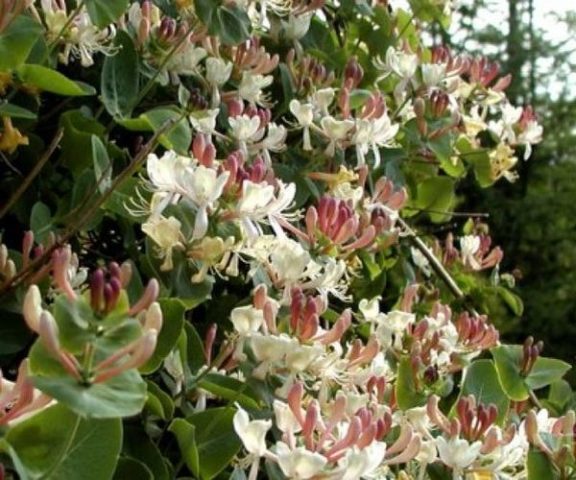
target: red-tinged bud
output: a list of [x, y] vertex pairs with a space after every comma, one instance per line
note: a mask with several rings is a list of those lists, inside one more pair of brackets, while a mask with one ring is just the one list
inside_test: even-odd
[[340, 227], [335, 234], [332, 240], [336, 245], [340, 245], [344, 243], [354, 236], [359, 226], [359, 222], [357, 217], [350, 217], [340, 224]]
[[76, 300], [77, 296], [68, 279], [68, 269], [70, 265], [71, 255], [71, 250], [69, 246], [67, 246], [56, 250], [53, 252], [52, 259], [53, 277], [57, 287], [66, 295], [71, 302]]
[[417, 97], [413, 102], [413, 106], [414, 114], [415, 114], [417, 118], [421, 118], [424, 119], [426, 110], [426, 105], [424, 99], [421, 97]]
[[340, 91], [337, 102], [341, 112], [342, 112], [342, 117], [345, 119], [350, 117], [350, 90], [344, 86]]
[[31, 231], [26, 231], [23, 236], [22, 245], [22, 264], [23, 268], [26, 268], [28, 264], [30, 259], [30, 255], [34, 245], [34, 233]]
[[212, 357], [212, 353], [214, 342], [216, 338], [218, 326], [214, 323], [207, 330], [204, 342], [204, 353], [206, 365], [211, 365]]
[[226, 103], [228, 111], [228, 116], [232, 118], [243, 114], [244, 110], [244, 104], [242, 100], [237, 98], [238, 99], [232, 99], [230, 100]]
[[427, 409], [428, 416], [433, 423], [440, 428], [446, 433], [449, 433], [450, 429], [450, 422], [441, 411], [438, 406], [438, 397], [434, 395], [428, 398]]
[[205, 135], [199, 132], [194, 138], [192, 145], [192, 151], [193, 155], [196, 159], [200, 159], [203, 155], [205, 149], [207, 145], [207, 139]]
[[304, 418], [301, 411], [302, 405], [302, 401], [304, 393], [304, 388], [301, 382], [297, 382], [293, 384], [288, 393], [287, 402], [292, 412], [299, 423], [301, 427], [304, 427]]
[[267, 286], [264, 284], [260, 284], [254, 289], [253, 298], [253, 306], [257, 309], [262, 310], [268, 298], [267, 295]]
[[43, 311], [40, 315], [38, 326], [38, 333], [43, 344], [48, 351], [57, 358], [60, 356], [60, 348], [58, 327], [53, 316], [47, 311]]
[[142, 311], [146, 309], [158, 298], [159, 290], [159, 285], [157, 279], [153, 279], [149, 281], [149, 282], [142, 296], [129, 310], [128, 315], [133, 316]]
[[342, 314], [335, 323], [333, 327], [327, 332], [318, 339], [322, 344], [327, 345], [335, 342], [340, 341], [343, 335], [350, 326], [352, 321], [351, 312], [348, 308]]
[[310, 244], [314, 244], [316, 240], [316, 236], [315, 232], [318, 221], [318, 212], [314, 206], [310, 206], [307, 211], [305, 218], [306, 226], [306, 230]]
[[305, 440], [306, 448], [310, 450], [314, 450], [314, 433], [318, 420], [320, 417], [320, 409], [316, 400], [313, 400], [309, 405], [307, 409], [305, 417], [304, 424], [302, 428], [302, 435]]
[[216, 158], [216, 150], [215, 146], [211, 143], [209, 143], [205, 148], [203, 154], [199, 159], [202, 165], [203, 165], [210, 168], [214, 165], [214, 162]]
[[394, 465], [406, 463], [413, 459], [420, 451], [422, 443], [421, 437], [418, 434], [414, 435], [406, 449], [401, 452], [400, 454], [395, 457], [388, 459], [386, 462], [387, 465]]
[[271, 301], [267, 301], [264, 306], [263, 312], [264, 316], [265, 323], [267, 328], [270, 333], [275, 334], [277, 333], [277, 328], [276, 319], [278, 307]]
[[484, 436], [482, 444], [481, 450], [480, 450], [483, 455], [487, 455], [496, 449], [500, 444], [500, 440], [497, 428], [490, 428]]
[[405, 422], [400, 425], [400, 432], [396, 441], [387, 449], [386, 453], [386, 457], [389, 457], [405, 450], [414, 438], [414, 433], [411, 426]]
[[370, 424], [372, 425], [365, 426], [363, 431], [360, 437], [356, 443], [356, 445], [360, 450], [370, 445], [376, 438], [377, 428], [375, 424]]
[[291, 315], [290, 324], [291, 332], [294, 333], [298, 331], [299, 322], [301, 311], [304, 306], [304, 296], [301, 290], [294, 288], [291, 293]]
[[303, 321], [300, 323], [299, 334], [299, 338], [303, 341], [309, 340], [315, 336], [318, 330], [319, 326], [319, 318], [317, 314], [313, 314], [305, 317]]
[[346, 66], [344, 72], [344, 77], [345, 81], [352, 88], [356, 88], [359, 84], [364, 76], [364, 72], [362, 67], [358, 62], [356, 57], [351, 57]]

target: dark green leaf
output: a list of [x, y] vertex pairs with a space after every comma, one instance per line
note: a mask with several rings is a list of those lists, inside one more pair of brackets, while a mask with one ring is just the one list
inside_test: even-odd
[[522, 356], [522, 347], [513, 345], [503, 345], [490, 350], [494, 359], [496, 368], [501, 386], [511, 400], [518, 401], [525, 401], [529, 396], [529, 391], [524, 380], [520, 373], [520, 364]]
[[92, 154], [94, 165], [94, 170], [95, 180], [98, 186], [99, 193], [105, 193], [110, 188], [112, 181], [112, 168], [111, 161], [105, 146], [98, 136], [92, 134]]
[[102, 100], [108, 112], [114, 117], [129, 117], [136, 103], [139, 92], [139, 78], [138, 57], [131, 37], [125, 31], [120, 31], [115, 39], [115, 45], [118, 49], [117, 54], [106, 57], [102, 68], [101, 86], [102, 90]]
[[154, 476], [150, 469], [142, 462], [131, 458], [122, 457], [119, 460], [113, 479], [114, 480], [138, 479], [139, 480], [155, 480]]
[[33, 120], [37, 118], [37, 114], [31, 111], [13, 104], [5, 103], [0, 103], [0, 116], [4, 116], [14, 118]]
[[530, 447], [527, 457], [527, 480], [555, 480], [560, 478], [556, 472], [553, 465], [548, 457], [542, 452], [533, 447]]
[[202, 377], [198, 384], [199, 387], [215, 395], [220, 398], [233, 402], [237, 402], [245, 408], [252, 409], [259, 409], [259, 402], [257, 394], [245, 383], [234, 378], [214, 373], [210, 373]]
[[86, 0], [86, 8], [91, 20], [97, 27], [102, 28], [117, 20], [128, 8], [129, 0], [116, 0], [112, 1], [108, 0]]

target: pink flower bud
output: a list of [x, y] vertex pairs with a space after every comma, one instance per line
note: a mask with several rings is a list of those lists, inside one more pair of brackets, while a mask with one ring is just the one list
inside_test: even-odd
[[128, 313], [129, 316], [133, 316], [141, 311], [146, 309], [157, 299], [159, 292], [159, 282], [155, 279], [151, 279], [148, 284], [142, 296], [130, 309]]

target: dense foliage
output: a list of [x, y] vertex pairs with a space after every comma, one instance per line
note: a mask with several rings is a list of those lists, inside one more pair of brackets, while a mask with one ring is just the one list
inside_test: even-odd
[[[485, 58], [457, 55], [444, 46], [424, 44], [429, 27], [450, 22], [450, 1], [412, 0], [409, 12], [391, 2], [250, 0], [239, 2], [192, 1], [12, 0], [0, 6], [0, 98], [3, 205], [0, 209], [4, 242], [0, 248], [0, 362], [4, 371], [0, 392], [2, 475], [8, 478], [106, 479], [111, 478], [353, 479], [368, 478], [569, 478], [575, 473], [573, 392], [562, 378], [571, 366], [562, 361], [541, 356], [542, 344], [529, 337], [520, 345], [501, 344], [499, 331], [522, 315], [522, 303], [513, 290], [514, 277], [498, 269], [503, 256], [480, 217], [457, 210], [471, 181], [483, 188], [517, 179], [516, 164], [527, 160], [543, 133], [531, 108], [511, 105], [505, 92], [512, 79]], [[452, 220], [471, 217], [456, 229]]]

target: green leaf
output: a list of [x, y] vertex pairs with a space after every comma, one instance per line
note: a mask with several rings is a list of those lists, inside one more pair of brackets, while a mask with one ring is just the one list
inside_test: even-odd
[[191, 128], [185, 116], [175, 107], [160, 107], [144, 113], [137, 118], [131, 119], [119, 120], [118, 123], [128, 130], [137, 131], [146, 131], [157, 132], [165, 128], [171, 123], [176, 122], [158, 138], [164, 148], [175, 150], [176, 152], [184, 155], [188, 153], [192, 138]]
[[0, 116], [4, 116], [14, 118], [33, 120], [37, 118], [37, 114], [31, 111], [13, 104], [5, 103], [0, 103]]
[[129, 0], [116, 0], [112, 1], [108, 0], [86, 0], [85, 5], [91, 20], [97, 27], [102, 28], [117, 20], [128, 8]]
[[165, 392], [155, 383], [151, 381], [146, 381], [148, 390], [147, 395], [146, 408], [164, 420], [169, 420], [174, 416], [175, 406], [172, 397]]
[[103, 194], [110, 188], [112, 181], [112, 168], [111, 161], [105, 146], [98, 136], [92, 134], [92, 152], [94, 171], [95, 180], [98, 186], [98, 190]]
[[182, 453], [188, 467], [198, 476], [205, 480], [210, 480], [219, 474], [230, 462], [240, 449], [241, 443], [233, 428], [233, 417], [235, 413], [235, 408], [224, 407], [209, 409], [192, 415], [185, 420], [179, 419], [174, 420], [168, 429], [176, 435]]
[[237, 45], [247, 40], [250, 35], [250, 27], [251, 23], [245, 9], [239, 7], [234, 4], [229, 4], [224, 6], [219, 2], [212, 0], [195, 0], [196, 11], [200, 19], [208, 28], [209, 34], [218, 36], [225, 45]]
[[531, 446], [528, 452], [526, 465], [527, 467], [527, 480], [554, 480], [559, 478], [549, 458], [542, 452]]
[[26, 64], [19, 67], [17, 71], [19, 77], [22, 82], [33, 86], [43, 91], [65, 96], [90, 96], [96, 93], [95, 89], [89, 85], [73, 81], [57, 71], [37, 64]]
[[500, 383], [503, 389], [511, 400], [518, 401], [525, 401], [529, 396], [529, 391], [524, 380], [520, 373], [520, 367], [522, 356], [522, 347], [515, 345], [504, 345], [490, 349], [493, 356]]
[[191, 323], [185, 323], [186, 344], [186, 348], [183, 354], [183, 363], [188, 366], [192, 374], [196, 374], [200, 368], [204, 366], [206, 362], [204, 355], [204, 345], [202, 340], [195, 328]]
[[115, 38], [115, 45], [118, 51], [115, 55], [107, 56], [104, 61], [102, 69], [101, 81], [102, 95], [102, 101], [106, 109], [111, 116], [121, 118], [130, 116], [133, 108], [135, 107], [139, 92], [139, 75], [138, 56], [132, 39], [125, 31], [120, 31]]
[[426, 396], [421, 392], [417, 391], [415, 386], [411, 361], [409, 356], [403, 356], [399, 361], [395, 388], [396, 398], [399, 408], [403, 410], [421, 406], [426, 403]]
[[[92, 134], [103, 138], [107, 129], [101, 124], [81, 110], [72, 110], [64, 113], [60, 116], [60, 126], [65, 130], [61, 144], [61, 155], [59, 160], [67, 167], [71, 170], [75, 177], [79, 177], [86, 169], [92, 170], [94, 161], [91, 157], [92, 149]], [[94, 178], [94, 174], [90, 173], [90, 179]], [[78, 152], [83, 152], [83, 155], [79, 155]]]
[[130, 458], [123, 457], [119, 459], [113, 479], [114, 480], [138, 479], [139, 480], [155, 480], [152, 472], [143, 462]]
[[557, 359], [544, 357], [538, 357], [532, 369], [526, 379], [527, 386], [532, 389], [539, 389], [547, 386], [559, 380], [571, 369], [571, 365], [563, 361]]
[[34, 233], [36, 241], [43, 242], [47, 237], [47, 236], [52, 229], [52, 216], [49, 207], [40, 201], [35, 203], [32, 209], [30, 217], [30, 228]]
[[164, 359], [172, 350], [176, 344], [181, 334], [184, 323], [184, 318], [185, 308], [182, 302], [176, 298], [170, 299], [169, 298], [158, 300], [163, 314], [163, 324], [158, 337], [156, 348], [150, 360], [139, 370], [143, 373], [152, 373], [160, 367]]
[[426, 211], [432, 222], [437, 223], [447, 222], [451, 217], [451, 213], [455, 203], [454, 187], [455, 183], [452, 178], [443, 176], [427, 178], [418, 185], [415, 206], [421, 210]]
[[245, 408], [252, 409], [260, 409], [258, 395], [245, 383], [234, 378], [214, 373], [209, 373], [201, 378], [198, 383], [198, 387], [211, 393], [222, 399], [232, 402], [237, 402]]
[[34, 45], [43, 34], [44, 30], [41, 25], [28, 16], [24, 15], [19, 15], [14, 20], [0, 36], [0, 71], [9, 71], [17, 68], [25, 62], [29, 55]]
[[67, 406], [74, 411], [83, 416], [91, 418], [112, 418], [132, 416], [141, 412], [146, 400], [146, 384], [135, 370], [129, 370], [103, 383], [99, 383], [86, 386], [79, 383], [73, 377], [59, 377], [37, 376], [33, 377], [33, 382], [36, 387]]
[[509, 400], [506, 394], [500, 385], [496, 369], [492, 360], [476, 360], [467, 368], [466, 373], [461, 389], [460, 398], [469, 395], [473, 395], [478, 403], [486, 405], [493, 404], [498, 408], [498, 412], [497, 423], [501, 425], [505, 419], [509, 406]]
[[86, 480], [100, 480], [112, 477], [120, 450], [122, 441], [122, 424], [120, 419], [97, 420], [81, 418], [63, 405], [57, 404], [14, 426], [7, 434], [6, 439], [13, 448], [26, 471], [21, 473], [33, 479], [42, 478], [64, 480], [75, 480], [79, 478]]
[[[124, 442], [123, 453], [132, 459], [137, 460], [146, 466], [151, 473], [154, 480], [169, 480], [168, 470], [163, 457], [160, 451], [143, 429], [139, 426], [132, 424], [125, 427], [124, 436]], [[122, 480], [132, 478], [136, 479], [141, 477], [136, 477], [124, 476]]]

